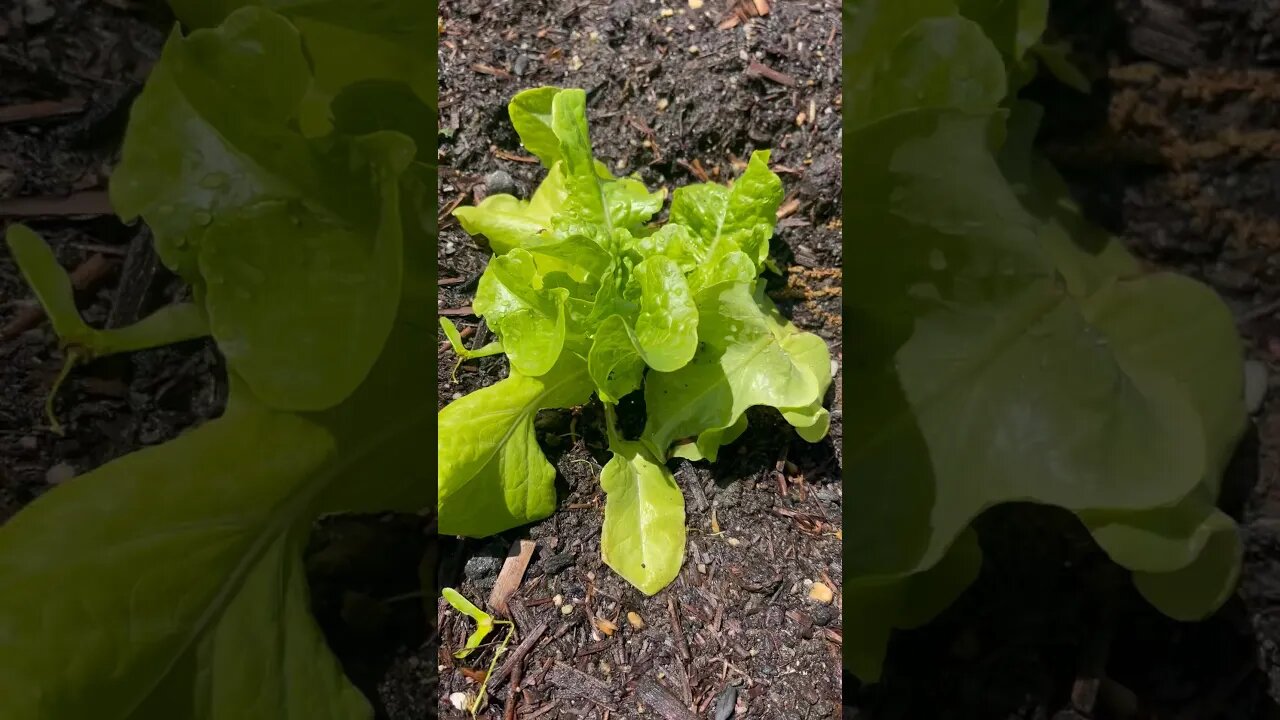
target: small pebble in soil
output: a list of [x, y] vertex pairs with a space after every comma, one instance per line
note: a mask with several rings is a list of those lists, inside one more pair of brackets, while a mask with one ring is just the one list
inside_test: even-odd
[[548, 575], [556, 575], [563, 571], [574, 564], [575, 559], [572, 552], [568, 551], [549, 556], [543, 561], [543, 566], [544, 572]]
[[515, 181], [509, 173], [503, 170], [495, 170], [485, 176], [484, 180], [486, 191], [488, 195], [502, 194], [508, 194], [513, 195], [517, 194], [518, 189]]
[[76, 476], [77, 472], [74, 466], [66, 462], [62, 462], [50, 467], [46, 473], [45, 479], [48, 484], [53, 485], [58, 485], [71, 479]]
[[449, 697], [451, 705], [456, 709], [461, 711], [467, 709], [469, 702], [469, 698], [465, 692], [454, 692]]
[[627, 620], [632, 627], [636, 629], [643, 629], [646, 625], [644, 621], [639, 614], [633, 611], [627, 612]]
[[713, 712], [712, 716], [714, 720], [726, 720], [733, 716], [737, 700], [738, 692], [738, 688], [733, 685], [729, 685], [718, 695]]
[[814, 583], [810, 589], [809, 594], [809, 598], [821, 603], [831, 603], [834, 596], [832, 590], [822, 583]]
[[502, 561], [496, 557], [482, 556], [476, 556], [467, 560], [464, 569], [465, 577], [480, 588], [485, 590], [490, 589], [496, 580], [497, 574], [501, 571]]
[[560, 609], [563, 615], [570, 615], [574, 610], [574, 605], [567, 603], [562, 605]]
[[824, 627], [828, 625], [834, 618], [835, 612], [829, 605], [819, 605], [813, 608], [810, 614], [815, 626]]

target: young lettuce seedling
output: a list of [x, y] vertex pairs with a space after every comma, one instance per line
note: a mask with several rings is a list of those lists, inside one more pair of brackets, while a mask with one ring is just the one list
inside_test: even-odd
[[453, 657], [461, 659], [471, 654], [497, 625], [507, 625], [507, 632], [492, 658], [484, 679], [476, 696], [469, 708], [473, 718], [483, 701], [489, 679], [493, 674], [498, 659], [505, 652], [514, 633], [515, 627], [513, 622], [496, 620], [490, 615], [476, 606], [454, 589], [446, 587], [442, 589], [442, 595], [448, 604], [457, 611], [473, 619], [477, 624], [477, 629], [469, 636], [463, 649], [455, 652]]
[[[821, 402], [833, 378], [826, 342], [791, 325], [764, 294], [763, 273], [783, 191], [779, 177], [768, 168], [769, 151], [754, 152], [744, 173], [729, 186], [703, 182], [674, 190], [667, 223], [650, 224], [665, 204], [664, 192], [649, 192], [637, 178], [617, 178], [591, 153], [583, 90], [542, 87], [518, 93], [509, 105], [510, 118], [525, 148], [537, 156], [548, 173], [529, 201], [499, 194], [453, 212], [468, 233], [484, 236], [495, 254], [480, 279], [473, 307], [497, 335], [512, 367], [509, 378], [456, 400], [439, 413], [439, 531], [480, 538], [543, 518], [555, 511], [554, 469], [538, 448], [533, 421], [538, 410], [579, 406], [596, 394], [605, 405], [612, 459], [600, 475], [606, 499], [602, 541], [603, 560], [626, 580], [651, 595], [676, 578], [686, 545], [683, 497], [665, 463], [671, 455], [714, 461], [720, 446], [735, 439], [746, 427], [745, 410], [756, 405], [776, 407], [803, 438], [813, 443], [825, 437], [830, 419]], [[615, 408], [621, 397], [643, 389], [648, 420], [638, 440], [624, 439], [616, 429]]]

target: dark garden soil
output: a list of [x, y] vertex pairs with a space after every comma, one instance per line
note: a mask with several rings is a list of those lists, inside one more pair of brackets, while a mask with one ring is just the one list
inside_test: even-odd
[[865, 688], [846, 678], [847, 718], [1046, 718], [1252, 720], [1280, 717], [1280, 476], [1280, 404], [1273, 389], [1280, 362], [1280, 30], [1280, 4], [1269, 0], [1081, 0], [1054, 3], [1053, 27], [1072, 41], [1080, 64], [1097, 84], [1089, 98], [1042, 82], [1030, 92], [1049, 107], [1041, 143], [1067, 175], [1088, 212], [1151, 264], [1184, 272], [1212, 285], [1231, 307], [1245, 342], [1247, 359], [1269, 369], [1270, 388], [1224, 482], [1222, 505], [1240, 519], [1247, 548], [1239, 592], [1218, 614], [1203, 623], [1177, 623], [1161, 617], [1137, 596], [1125, 575], [1104, 559], [1071, 517], [1044, 509], [1008, 506], [979, 519], [986, 559], [980, 580], [948, 611], [925, 629], [898, 634], [893, 643], [883, 684]]
[[[505, 718], [832, 718], [840, 714], [840, 396], [832, 390], [833, 437], [815, 446], [800, 441], [774, 413], [753, 413], [749, 433], [727, 449], [716, 467], [679, 461], [672, 466], [685, 496], [690, 541], [680, 578], [651, 598], [643, 596], [601, 563], [599, 542], [604, 498], [597, 477], [608, 456], [598, 403], [574, 412], [545, 412], [539, 419], [540, 440], [560, 473], [561, 507], [550, 519], [487, 541], [441, 541], [441, 582], [478, 602], [487, 599], [510, 546], [528, 538], [538, 547], [510, 606], [521, 640], [533, 642], [528, 654], [504, 654], [498, 668], [520, 668], [519, 693], [504, 670], [488, 687], [492, 699], [481, 717]], [[752, 150], [769, 148], [788, 195], [772, 251], [786, 275], [772, 279], [771, 292], [798, 325], [827, 339], [834, 358], [840, 359], [840, 12], [835, 0], [734, 3], [736, 25], [723, 0], [623, 0], [612, 2], [442, 1], [443, 32], [440, 54], [440, 305], [478, 345], [490, 335], [468, 309], [489, 254], [446, 216], [449, 209], [499, 191], [528, 197], [542, 176], [507, 122], [506, 103], [520, 89], [541, 85], [585, 88], [594, 150], [620, 173], [637, 172], [651, 188], [733, 178]], [[451, 693], [476, 693], [475, 670], [488, 668], [489, 652], [454, 660], [471, 627], [441, 600], [441, 716], [466, 717], [449, 703]], [[506, 376], [507, 365], [500, 357], [466, 363], [451, 381], [454, 354], [441, 344], [439, 405]], [[833, 604], [808, 599], [815, 581], [836, 591]], [[637, 403], [624, 403], [623, 414], [639, 418]]]
[[[184, 295], [185, 287], [157, 263], [145, 226], [125, 227], [113, 216], [105, 195], [107, 179], [117, 159], [129, 108], [158, 55], [173, 20], [161, 3], [129, 0], [24, 0], [0, 3], [0, 230], [22, 220], [44, 235], [78, 284], [82, 314], [92, 325], [123, 326]], [[4, 245], [0, 242], [0, 511], [1, 523], [52, 486], [140, 448], [164, 442], [221, 413], [227, 394], [224, 368], [212, 342], [199, 341], [100, 360], [75, 370], [57, 395], [54, 407], [66, 434], [53, 434], [44, 415], [44, 401], [63, 360], [53, 333], [33, 306], [31, 294]], [[307, 559], [315, 612], [348, 673], [378, 708], [380, 717], [408, 720], [428, 717], [434, 708], [436, 666], [421, 599], [404, 596], [420, 590], [417, 567], [435, 531], [416, 516], [334, 518], [315, 531]]]

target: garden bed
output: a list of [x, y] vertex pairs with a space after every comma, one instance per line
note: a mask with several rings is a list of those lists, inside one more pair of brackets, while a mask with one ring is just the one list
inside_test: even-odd
[[[531, 651], [515, 660], [525, 677], [520, 694], [509, 695], [510, 681], [491, 683], [492, 701], [481, 717], [500, 717], [508, 703], [519, 705], [515, 717], [634, 717], [645, 704], [648, 716], [679, 717], [677, 706], [695, 707], [704, 718], [721, 702], [739, 706], [750, 717], [833, 717], [839, 712], [841, 541], [839, 383], [829, 395], [833, 432], [815, 446], [800, 440], [775, 411], [752, 413], [748, 433], [724, 450], [715, 466], [677, 461], [671, 465], [685, 497], [689, 537], [684, 566], [675, 583], [647, 598], [600, 561], [603, 496], [597, 477], [609, 457], [599, 403], [574, 411], [546, 411], [538, 419], [539, 438], [558, 472], [559, 508], [551, 518], [486, 541], [442, 540], [440, 580], [480, 604], [488, 597], [508, 548], [521, 537], [538, 546], [512, 604], [520, 641], [546, 624]], [[684, 1], [665, 3], [443, 3], [440, 60], [440, 206], [446, 211], [496, 192], [528, 197], [543, 174], [511, 130], [505, 106], [517, 91], [545, 84], [586, 89], [594, 152], [618, 174], [636, 173], [651, 188], [735, 178], [752, 150], [772, 149], [771, 165], [782, 178], [786, 197], [772, 252], [785, 274], [770, 281], [770, 293], [800, 329], [820, 335], [840, 362], [840, 14], [837, 2], [760, 4], [734, 21], [719, 2], [695, 9]], [[490, 253], [443, 213], [439, 246], [440, 309], [459, 324], [473, 348], [492, 338], [468, 309]], [[468, 621], [441, 602], [441, 713], [461, 717], [448, 701], [451, 693], [476, 693], [475, 669], [488, 667], [488, 653], [454, 660], [469, 631]], [[505, 357], [466, 362], [451, 378], [456, 358], [441, 335], [439, 406], [507, 376]], [[815, 581], [836, 590], [833, 604], [807, 599]], [[623, 425], [639, 411], [629, 397], [621, 405]], [[636, 613], [644, 628], [632, 626], [627, 613]]]

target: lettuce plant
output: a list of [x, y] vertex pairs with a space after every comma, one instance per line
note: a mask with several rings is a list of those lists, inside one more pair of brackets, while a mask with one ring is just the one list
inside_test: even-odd
[[433, 489], [420, 466], [421, 436], [432, 432], [431, 384], [422, 378], [421, 361], [432, 349], [432, 178], [405, 107], [427, 108], [426, 82], [414, 75], [434, 23], [424, 5], [412, 0], [330, 0], [248, 3], [174, 3], [193, 32], [174, 31], [132, 111], [120, 164], [111, 178], [110, 198], [124, 220], [146, 219], [161, 260], [191, 285], [193, 301], [165, 309], [131, 327], [103, 331], [87, 326], [77, 312], [70, 284], [48, 247], [30, 230], [15, 225], [7, 236], [13, 255], [44, 306], [71, 361], [211, 335], [227, 362], [230, 397], [223, 415], [163, 444], [136, 451], [49, 490], [0, 528], [0, 717], [10, 720], [182, 718], [288, 720], [372, 718], [372, 707], [345, 676], [311, 615], [302, 551], [316, 517], [336, 512], [415, 511], [430, 505]]
[[[1032, 149], [1042, 109], [1015, 96], [1035, 71], [1048, 0], [864, 0], [853, 4], [846, 44], [846, 219], [849, 252], [845, 320], [860, 352], [844, 377], [858, 401], [846, 410], [847, 529], [845, 562], [846, 666], [866, 680], [876, 679], [891, 628], [920, 625], [951, 602], [976, 576], [981, 560], [979, 539], [969, 525], [981, 511], [1001, 502], [1031, 501], [1069, 508], [1112, 560], [1131, 571], [1136, 588], [1157, 608], [1176, 619], [1198, 619], [1214, 611], [1233, 592], [1242, 554], [1234, 521], [1215, 507], [1221, 476], [1244, 425], [1242, 352], [1229, 311], [1210, 289], [1183, 276], [1145, 270], [1115, 238], [1085, 222], [1055, 171]], [[1052, 51], [1051, 71], [1079, 79]]]
[[[440, 532], [480, 538], [543, 518], [556, 509], [555, 472], [537, 444], [533, 420], [538, 410], [583, 405], [595, 394], [603, 402], [612, 456], [600, 475], [606, 498], [601, 544], [603, 560], [627, 581], [650, 595], [676, 578], [685, 552], [684, 498], [665, 463], [672, 455], [708, 460], [745, 430], [749, 406], [775, 406], [804, 439], [815, 442], [825, 436], [830, 421], [822, 399], [833, 378], [826, 342], [791, 325], [764, 293], [763, 273], [783, 191], [780, 179], [768, 167], [769, 151], [754, 152], [744, 173], [731, 184], [698, 183], [674, 190], [667, 223], [652, 222], [665, 204], [665, 192], [649, 192], [637, 178], [616, 178], [591, 152], [583, 90], [542, 87], [521, 92], [509, 104], [510, 118], [525, 148], [539, 158], [547, 174], [529, 200], [498, 194], [453, 212], [468, 233], [485, 236], [494, 254], [479, 282], [473, 307], [500, 339], [483, 352], [505, 352], [511, 367], [509, 377], [452, 402], [438, 414], [438, 512]], [[623, 397], [642, 390], [647, 420], [638, 438], [623, 438], [617, 427], [615, 407]], [[444, 328], [461, 356], [467, 354], [447, 320]]]

